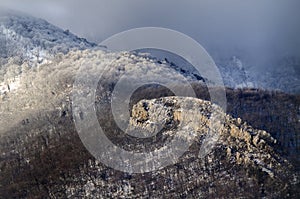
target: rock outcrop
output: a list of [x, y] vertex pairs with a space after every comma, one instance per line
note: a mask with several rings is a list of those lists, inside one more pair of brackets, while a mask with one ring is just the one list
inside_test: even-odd
[[[1, 172], [1, 198], [14, 197], [23, 198], [27, 197], [108, 198], [116, 197], [131, 198], [149, 197], [188, 198], [221, 198], [225, 196], [231, 198], [244, 197], [248, 198], [261, 197], [274, 198], [297, 197], [297, 184], [299, 180], [290, 163], [274, 151], [272, 147], [277, 141], [266, 132], [254, 129], [239, 118], [236, 119], [224, 114], [221, 109], [207, 101], [194, 98], [178, 97], [167, 97], [150, 100], [142, 100], [132, 107], [129, 130], [145, 130], [152, 132], [156, 131], [158, 126], [163, 128], [157, 135], [151, 149], [157, 148], [177, 133], [184, 137], [188, 137], [193, 134], [195, 139], [191, 146], [176, 163], [156, 171], [139, 174], [135, 173], [124, 173], [108, 167], [91, 156], [81, 142], [71, 119], [72, 111], [65, 106], [62, 116], [58, 117], [59, 111], [50, 112], [39, 118], [38, 122], [31, 121], [13, 129], [14, 132], [19, 132], [15, 138], [12, 133], [1, 137], [1, 160], [0, 164]], [[224, 124], [219, 124], [214, 132], [218, 137], [210, 151], [203, 156], [199, 156], [202, 145], [209, 132], [210, 120], [213, 111], [224, 118]], [[134, 148], [144, 150], [143, 143], [139, 140]], [[126, 145], [126, 139], [119, 141], [115, 144]]]

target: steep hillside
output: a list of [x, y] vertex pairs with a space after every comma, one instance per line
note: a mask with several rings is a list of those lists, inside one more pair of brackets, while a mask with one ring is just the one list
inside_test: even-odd
[[[299, 180], [294, 167], [287, 160], [274, 150], [277, 144], [276, 140], [265, 131], [255, 129], [240, 119], [225, 115], [220, 108], [215, 110], [225, 119], [225, 126], [220, 125], [215, 132], [219, 137], [211, 151], [203, 156], [199, 156], [203, 142], [207, 134], [212, 107], [217, 107], [209, 102], [194, 98], [178, 97], [161, 98], [150, 100], [137, 101], [147, 97], [138, 91], [133, 95], [131, 116], [129, 129], [141, 128], [151, 130], [151, 122], [165, 118], [162, 131], [154, 138], [144, 140], [126, 135], [115, 125], [110, 108], [110, 99], [112, 86], [125, 71], [136, 71], [136, 78], [142, 77], [141, 71], [152, 71], [152, 75], [159, 74], [170, 74], [170, 78], [177, 79], [177, 72], [166, 64], [161, 64], [149, 59], [125, 52], [121, 53], [109, 53], [97, 50], [82, 51], [72, 52], [62, 57], [57, 58], [55, 62], [41, 65], [38, 70], [31, 69], [22, 75], [20, 87], [16, 90], [5, 94], [1, 100], [0, 150], [1, 154], [0, 162], [1, 176], [0, 196], [5, 198], [10, 197], [24, 198], [48, 196], [53, 198], [58, 197], [160, 197], [189, 197], [220, 198], [225, 195], [229, 197], [269, 197], [274, 198], [297, 197]], [[101, 67], [112, 63], [103, 77], [95, 98], [96, 110], [99, 121], [111, 141], [127, 150], [156, 150], [178, 133], [184, 139], [189, 139], [189, 134], [195, 136], [195, 140], [192, 145], [176, 164], [168, 166], [159, 170], [140, 174], [132, 173], [124, 173], [113, 169], [96, 160], [86, 149], [79, 138], [74, 123], [72, 101], [72, 87], [77, 70], [82, 63], [89, 63], [87, 69], [93, 74]], [[157, 95], [168, 95], [167, 92], [153, 92]], [[149, 86], [151, 90], [160, 88]], [[108, 89], [104, 93], [101, 89]], [[103, 65], [99, 64], [99, 58]]]

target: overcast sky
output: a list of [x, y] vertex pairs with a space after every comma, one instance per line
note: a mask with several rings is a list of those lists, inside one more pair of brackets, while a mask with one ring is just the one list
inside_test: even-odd
[[151, 26], [156, 26], [170, 28], [184, 33], [195, 39], [207, 49], [211, 53], [237, 53], [245, 52], [253, 57], [266, 57], [281, 54], [289, 54], [300, 55], [300, 28], [299, 24], [300, 14], [300, 1], [296, 0], [217, 0], [147, 0], [44, 0], [0, 0], [2, 6], [8, 8], [22, 11], [37, 17], [43, 18], [55, 25], [95, 42], [99, 42], [118, 32], [138, 27]]

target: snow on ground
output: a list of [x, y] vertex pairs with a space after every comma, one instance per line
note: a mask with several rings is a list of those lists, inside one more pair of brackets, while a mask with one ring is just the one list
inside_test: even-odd
[[63, 30], [53, 25], [42, 19], [35, 18], [22, 13], [18, 13], [13, 11], [0, 11], [0, 44], [1, 48], [0, 53], [0, 58], [5, 59], [13, 56], [17, 56], [24, 60], [34, 63], [44, 63], [45, 60], [52, 58], [54, 54], [61, 53], [65, 54], [73, 49], [79, 49], [81, 50], [94, 47], [97, 45], [86, 40], [86, 39], [77, 37], [68, 30]]

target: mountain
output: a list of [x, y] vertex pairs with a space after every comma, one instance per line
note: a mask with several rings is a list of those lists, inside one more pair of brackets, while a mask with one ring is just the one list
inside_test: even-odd
[[0, 42], [1, 46], [0, 57], [5, 59], [10, 57], [17, 56], [23, 60], [31, 61], [35, 61], [41, 63], [47, 60], [52, 55], [59, 53], [66, 53], [72, 49], [82, 49], [90, 48], [96, 46], [96, 44], [87, 41], [86, 39], [77, 37], [68, 30], [63, 30], [53, 25], [42, 19], [35, 18], [24, 14], [13, 11], [5, 11], [1, 10], [0, 13]]
[[[217, 105], [210, 102], [209, 92], [200, 75], [183, 68], [183, 62], [175, 63], [163, 54], [154, 58], [135, 52], [115, 52], [90, 44], [47, 23], [30, 17], [10, 14], [2, 19], [1, 27], [7, 27], [4, 32], [21, 32], [11, 39], [5, 39], [5, 49], [12, 49], [19, 46], [13, 41], [20, 41], [20, 49], [9, 54], [4, 50], [1, 68], [0, 117], [0, 198], [146, 198], [227, 198], [295, 198], [299, 197], [299, 114], [300, 96], [256, 89], [226, 89], [228, 110], [223, 110]], [[150, 167], [146, 173], [124, 172], [116, 170], [96, 159], [87, 149], [77, 130], [76, 121], [86, 119], [86, 126], [90, 125], [88, 114], [81, 109], [88, 99], [92, 99], [92, 109], [97, 117], [97, 121], [94, 125], [99, 124], [111, 142], [125, 150], [149, 153], [160, 149], [177, 135], [184, 141], [192, 140], [192, 145], [172, 164], [152, 172]], [[118, 90], [130, 85], [137, 85], [151, 77], [155, 80], [166, 81], [164, 86], [153, 83], [136, 88], [128, 100], [116, 101], [116, 105], [129, 104], [125, 107], [129, 112], [128, 125], [124, 132], [114, 118], [112, 104], [119, 92], [128, 90]], [[26, 46], [42, 44], [48, 33], [42, 34], [47, 27], [57, 33], [50, 34], [59, 37], [53, 43], [38, 47], [44, 50], [48, 56], [41, 61], [29, 58]], [[197, 95], [192, 97], [174, 95], [170, 88], [187, 91], [191, 86]], [[151, 133], [159, 127], [161, 131], [155, 136], [146, 138], [132, 135], [142, 129]], [[36, 31], [33, 37], [25, 37], [25, 30], [22, 24], [23, 19]], [[243, 71], [241, 61], [234, 57], [229, 64]], [[211, 121], [213, 110], [224, 120], [224, 124]], [[85, 84], [97, 81], [96, 89]], [[209, 131], [209, 124], [215, 125], [214, 132]], [[66, 51], [54, 46], [66, 46]], [[24, 57], [17, 55], [19, 51]], [[117, 114], [122, 118], [124, 114]], [[75, 100], [78, 94], [79, 101]]]
[[257, 88], [257, 86], [255, 86], [255, 81], [253, 80], [245, 69], [241, 60], [235, 56], [232, 56], [227, 64], [219, 64], [220, 72], [223, 75], [224, 83], [227, 87], [238, 89], [236, 88]]
[[[5, 97], [1, 99], [0, 149], [1, 153], [0, 166], [2, 172], [0, 189], [1, 197], [15, 197], [20, 198], [49, 196], [66, 198], [79, 197], [87, 198], [94, 197], [157, 197], [161, 196], [170, 197], [194, 197], [217, 198], [225, 195], [231, 197], [271, 197], [275, 198], [296, 197], [299, 180], [294, 168], [291, 163], [275, 150], [277, 142], [271, 135], [264, 131], [255, 129], [240, 119], [231, 117], [218, 108], [218, 113], [225, 117], [225, 126], [219, 126], [217, 133], [220, 137], [210, 152], [203, 157], [199, 157], [201, 146], [207, 134], [207, 130], [213, 105], [210, 102], [194, 98], [180, 97], [159, 98], [158, 95], [170, 95], [162, 91], [158, 92], [159, 87], [149, 87], [133, 93], [132, 111], [129, 129], [142, 128], [151, 130], [152, 126], [150, 121], [165, 119], [164, 129], [156, 137], [156, 141], [150, 140], [146, 141], [125, 135], [115, 124], [111, 111], [111, 99], [114, 82], [118, 81], [119, 77], [126, 72], [133, 71], [136, 79], [143, 78], [143, 71], [152, 71], [153, 75], [166, 74], [168, 78], [177, 79], [177, 71], [171, 68], [166, 64], [160, 64], [153, 60], [126, 52], [120, 53], [111, 53], [98, 50], [73, 51], [52, 63], [41, 65], [39, 70], [32, 69], [25, 72], [22, 77], [21, 85], [17, 90], [7, 93]], [[192, 132], [196, 136], [195, 141], [177, 163], [155, 171], [141, 174], [121, 172], [110, 168], [94, 158], [85, 148], [79, 137], [74, 124], [74, 116], [76, 112], [72, 103], [72, 86], [77, 72], [82, 63], [89, 63], [87, 68], [93, 75], [101, 67], [111, 63], [99, 84], [95, 99], [96, 114], [102, 127], [111, 141], [128, 150], [154, 150], [159, 148], [169, 139], [179, 133], [184, 138]], [[151, 100], [145, 100], [142, 92], [157, 95]], [[84, 87], [76, 92], [89, 94]], [[99, 57], [101, 60], [103, 65], [99, 65]], [[179, 113], [186, 114], [180, 117]]]
[[[294, 94], [300, 94], [299, 84], [300, 86], [300, 59], [292, 56], [283, 56], [272, 63], [268, 63], [263, 67], [258, 68], [265, 68], [258, 70], [256, 66], [248, 62], [241, 56], [235, 56], [233, 53], [232, 56], [227, 58], [221, 58], [216, 55], [213, 57], [223, 79], [224, 85], [227, 87], [236, 89], [241, 88], [252, 88], [264, 90], [273, 90]], [[176, 69], [180, 72], [200, 80], [201, 74], [198, 73], [192, 65], [183, 58], [170, 52], [156, 49], [143, 49], [136, 51], [143, 53], [152, 58], [158, 59], [162, 62], [168, 62], [170, 66]], [[268, 64], [271, 71], [267, 68]]]

